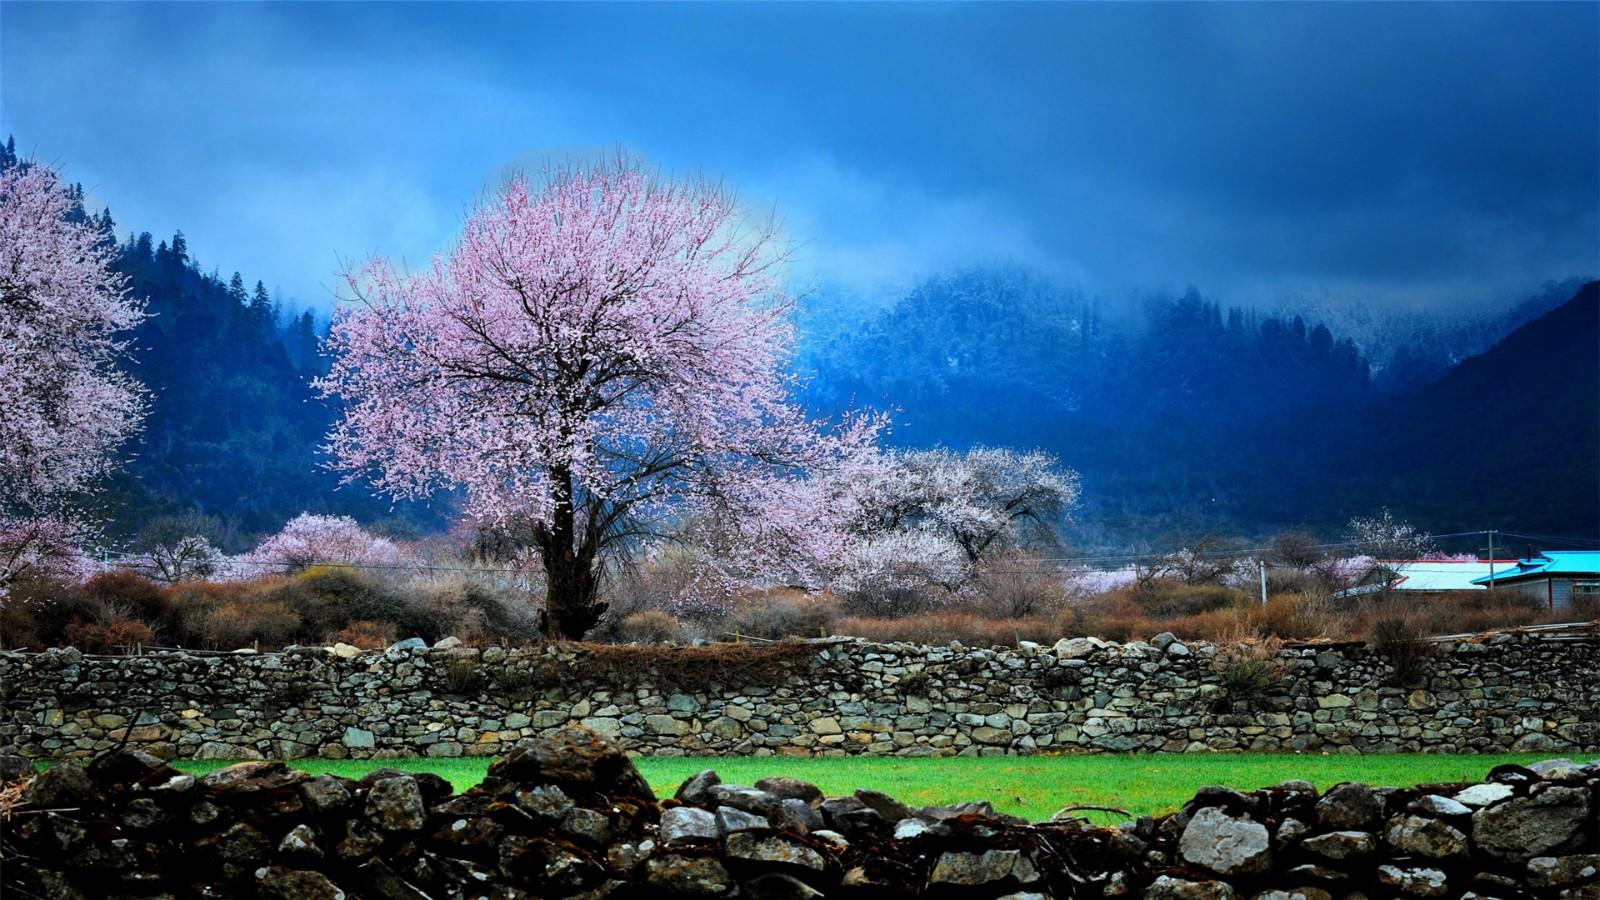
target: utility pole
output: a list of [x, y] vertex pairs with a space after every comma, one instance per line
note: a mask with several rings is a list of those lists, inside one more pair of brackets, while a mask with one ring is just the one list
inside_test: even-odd
[[1495, 588], [1494, 575], [1495, 577], [1495, 530], [1488, 530], [1489, 570], [1489, 590], [1494, 592]]

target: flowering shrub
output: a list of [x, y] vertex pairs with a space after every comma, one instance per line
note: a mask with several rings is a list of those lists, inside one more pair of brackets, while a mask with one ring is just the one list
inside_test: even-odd
[[320, 564], [334, 564], [352, 567], [399, 570], [415, 565], [415, 560], [410, 553], [390, 540], [367, 533], [350, 517], [303, 514], [288, 522], [281, 532], [269, 538], [253, 550], [236, 558], [234, 568], [238, 577], [248, 578], [268, 574], [292, 574]]
[[17, 578], [22, 575], [76, 583], [89, 577], [100, 568], [78, 545], [86, 529], [71, 517], [47, 516], [32, 518], [9, 518], [0, 516], [0, 605], [4, 604], [8, 595], [8, 586]]

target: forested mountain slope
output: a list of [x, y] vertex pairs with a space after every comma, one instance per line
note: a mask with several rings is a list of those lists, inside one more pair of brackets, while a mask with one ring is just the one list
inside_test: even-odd
[[[852, 402], [897, 410], [893, 442], [908, 446], [1003, 444], [1045, 447], [1085, 476], [1078, 539], [1089, 546], [1128, 547], [1191, 539], [1210, 532], [1252, 535], [1301, 526], [1336, 535], [1349, 518], [1388, 505], [1438, 532], [1492, 527], [1501, 522], [1558, 533], [1595, 534], [1594, 489], [1586, 510], [1581, 497], [1527, 507], [1517, 490], [1484, 492], [1489, 460], [1502, 471], [1518, 458], [1529, 476], [1546, 472], [1577, 487], [1592, 483], [1598, 460], [1592, 431], [1600, 415], [1593, 370], [1600, 330], [1564, 305], [1485, 355], [1440, 378], [1415, 372], [1387, 380], [1391, 390], [1408, 381], [1428, 386], [1394, 395], [1378, 390], [1374, 365], [1351, 338], [1299, 317], [1225, 308], [1192, 289], [1181, 297], [1153, 299], [1135, 313], [1108, 314], [1088, 299], [1018, 271], [973, 270], [924, 282], [896, 304], [863, 322], [809, 321], [801, 362], [810, 377], [809, 397], [821, 409], [837, 410]], [[1528, 415], [1532, 393], [1546, 394], [1563, 419], [1586, 418], [1586, 424], [1569, 426], [1557, 448], [1548, 419], [1515, 429], [1500, 413]], [[1553, 303], [1542, 293], [1496, 319], [1504, 328]], [[1527, 436], [1538, 433], [1543, 450], [1533, 453]], [[1559, 340], [1544, 331], [1567, 328]], [[1537, 372], [1528, 364], [1548, 355]]]

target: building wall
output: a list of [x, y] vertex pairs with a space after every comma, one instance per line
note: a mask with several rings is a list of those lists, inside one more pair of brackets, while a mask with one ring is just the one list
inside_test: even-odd
[[1486, 752], [1507, 751], [1600, 752], [1600, 680], [1592, 676], [1597, 640], [1553, 641], [1506, 633], [1487, 641], [1433, 645], [1413, 684], [1396, 685], [1395, 657], [1365, 645], [1291, 647], [1263, 660], [1206, 645], [1105, 644], [1088, 638], [1004, 651], [833, 640], [776, 646], [771, 665], [747, 645], [736, 655], [713, 649], [603, 648], [558, 644], [520, 651], [392, 649], [346, 659], [317, 648], [274, 654], [153, 654], [137, 657], [86, 657], [73, 650], [33, 654], [0, 652], [0, 754], [81, 759], [126, 742], [166, 758], [494, 756], [518, 741], [577, 722], [615, 739], [632, 752], [662, 755], [992, 755], [1071, 751]]

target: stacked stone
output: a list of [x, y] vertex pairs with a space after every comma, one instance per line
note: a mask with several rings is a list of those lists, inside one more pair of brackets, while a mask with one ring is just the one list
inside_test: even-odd
[[1085, 751], [1438, 752], [1600, 753], [1600, 680], [1591, 677], [1596, 639], [1556, 641], [1509, 633], [1436, 645], [1419, 683], [1396, 687], [1392, 665], [1380, 651], [1361, 645], [1287, 647], [1271, 662], [1282, 676], [1251, 697], [1229, 692], [1226, 652], [1166, 635], [1121, 644], [1080, 637], [1007, 649], [917, 646], [846, 640], [818, 641], [808, 670], [689, 688], [646, 668], [615, 684], [589, 680], [583, 650], [560, 643], [523, 650], [428, 647], [413, 639], [380, 652], [308, 647], [278, 654], [156, 654], [140, 657], [86, 657], [72, 649], [36, 654], [0, 652], [0, 752], [35, 758], [87, 759], [125, 742], [161, 758], [256, 759], [500, 756], [521, 741], [580, 723], [636, 752], [658, 756], [807, 755], [983, 756]]
[[[142, 752], [122, 752], [88, 767], [61, 764], [25, 782], [19, 804], [4, 811], [0, 842], [5, 860], [0, 892], [21, 897], [255, 897], [285, 900], [496, 898], [740, 897], [761, 900], [820, 897], [1025, 899], [1106, 897], [1348, 900], [1375, 898], [1567, 900], [1600, 897], [1600, 762], [1579, 766], [1565, 760], [1495, 769], [1485, 783], [1394, 789], [1347, 782], [1320, 795], [1309, 782], [1290, 782], [1250, 793], [1207, 787], [1175, 814], [1103, 829], [1072, 818], [1033, 825], [980, 803], [913, 809], [878, 791], [829, 798], [808, 782], [774, 776], [749, 786], [722, 784], [714, 771], [698, 773], [661, 804], [617, 745], [576, 726], [543, 740], [523, 742], [492, 764], [484, 783], [456, 796], [440, 778], [380, 768], [358, 781], [306, 773], [268, 762], [244, 762], [195, 779]], [[31, 768], [15, 756], [0, 765], [0, 776], [15, 777]]]

